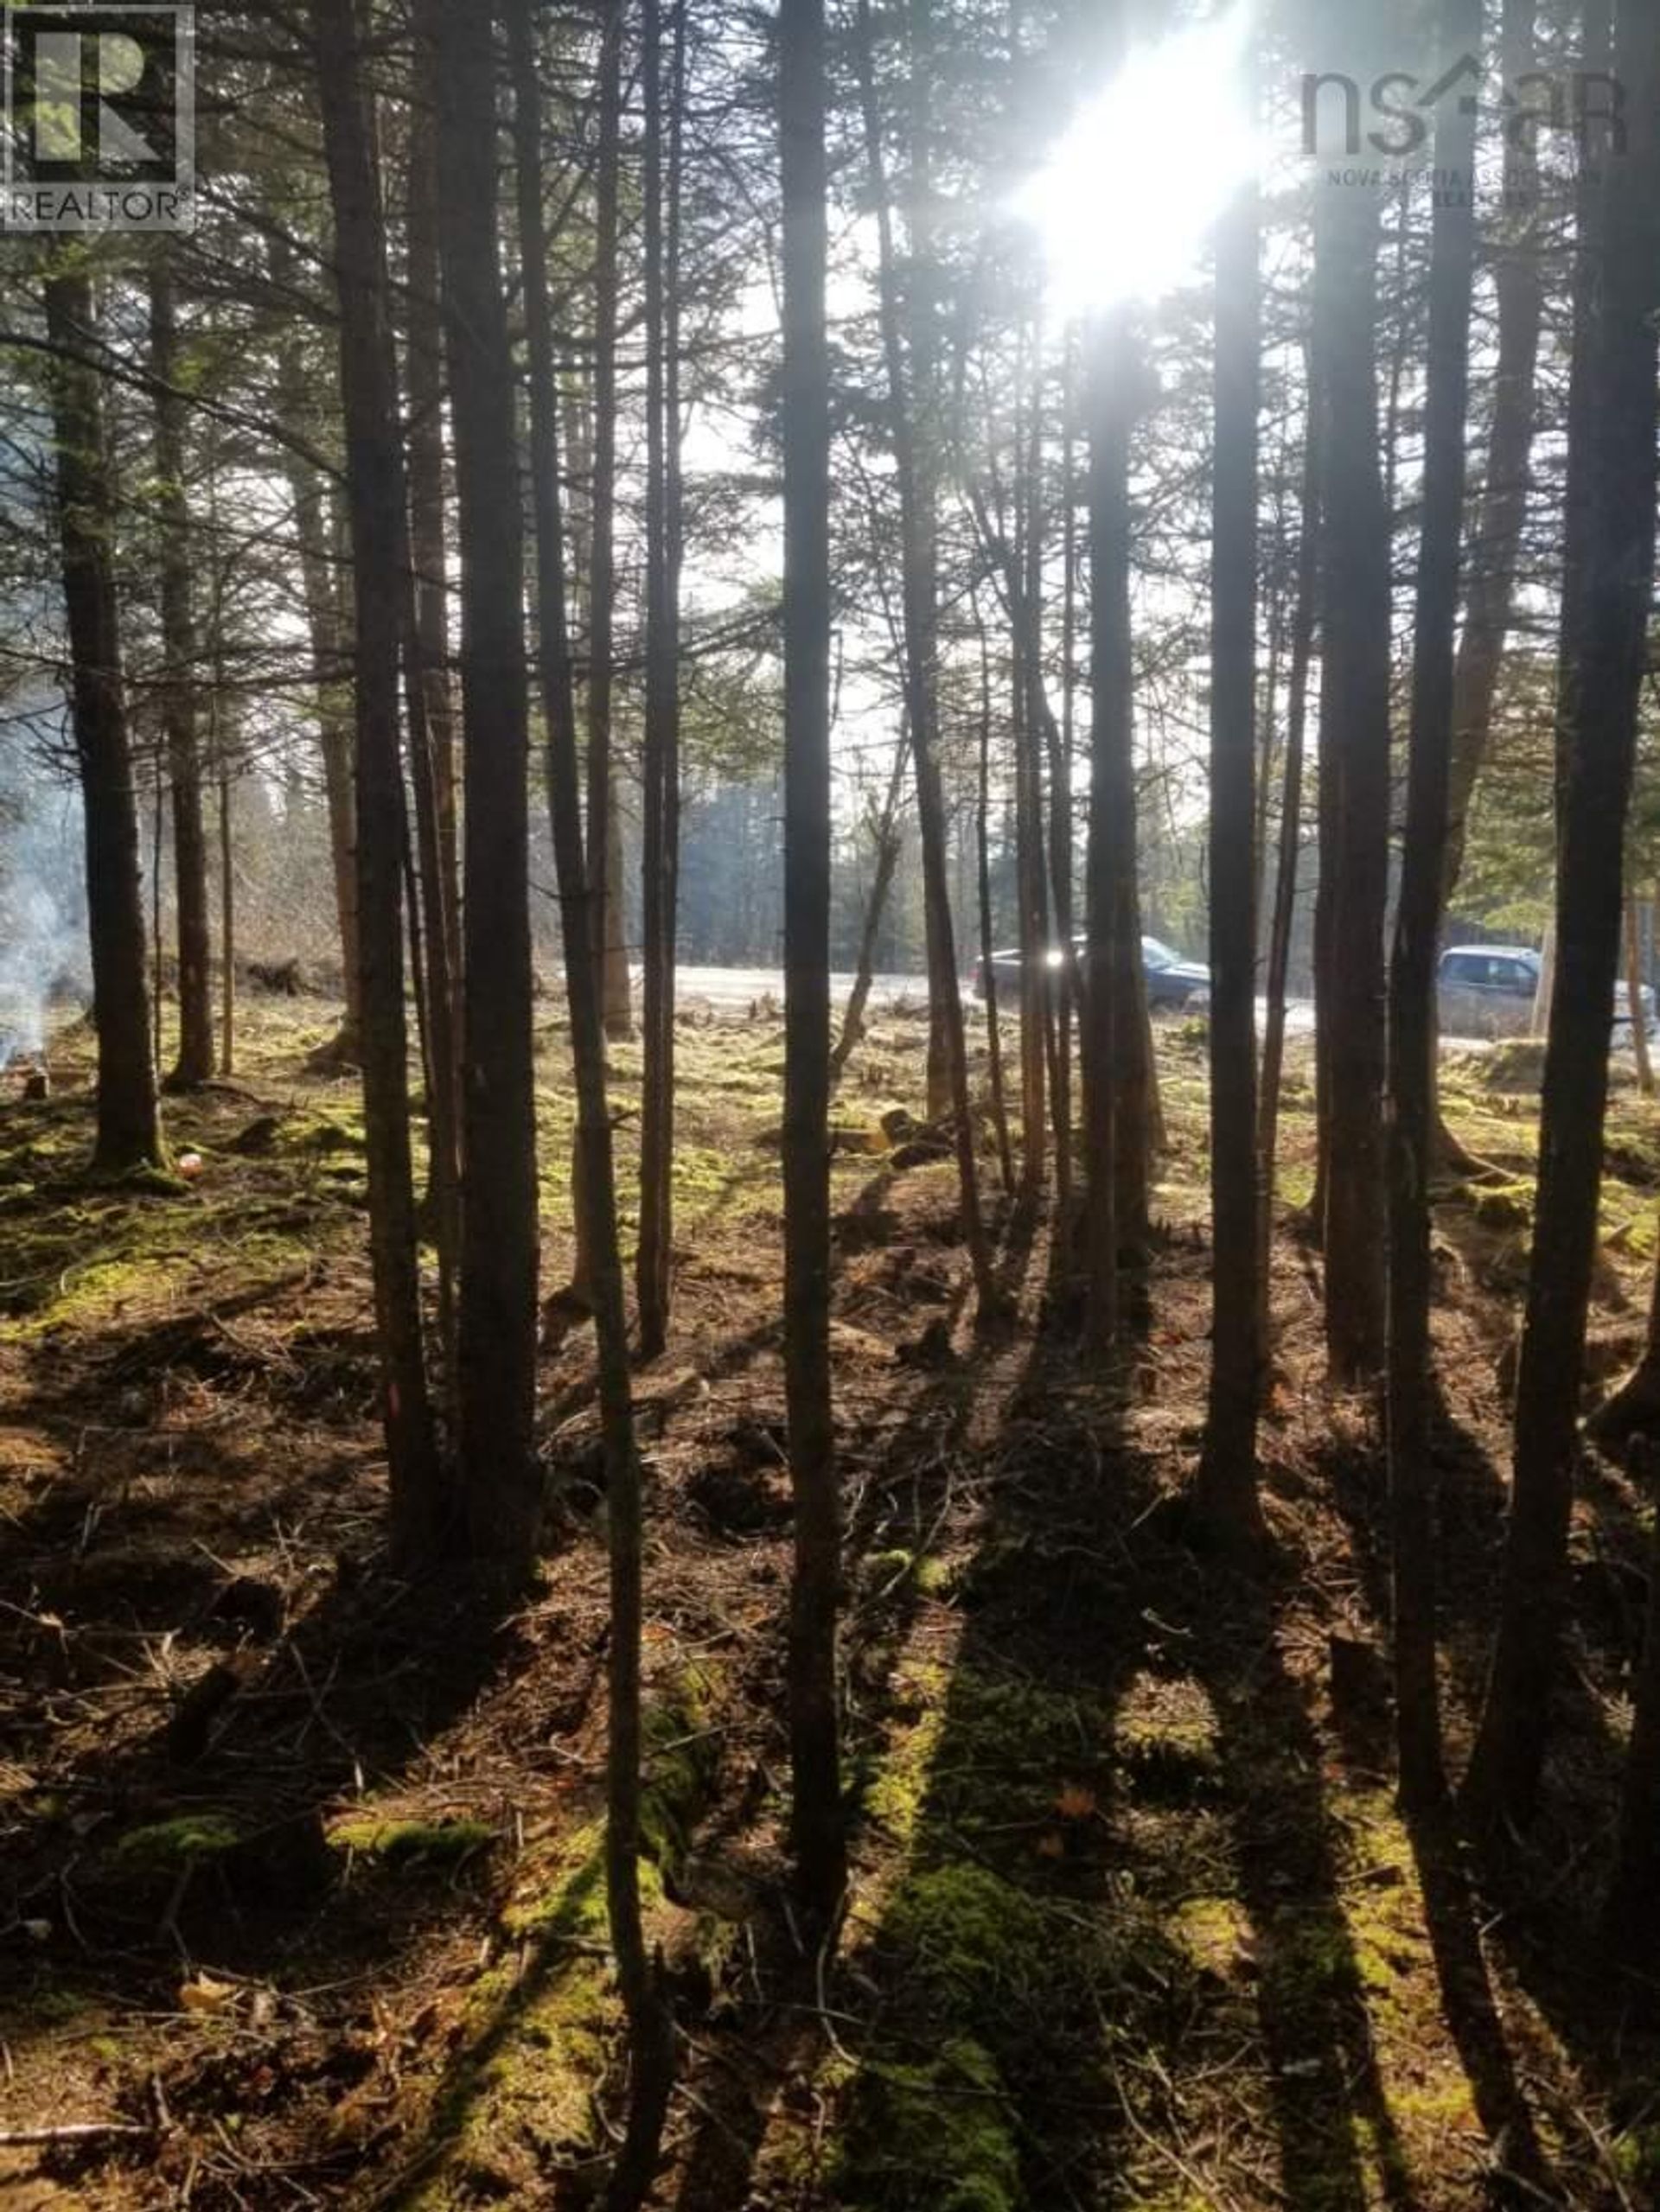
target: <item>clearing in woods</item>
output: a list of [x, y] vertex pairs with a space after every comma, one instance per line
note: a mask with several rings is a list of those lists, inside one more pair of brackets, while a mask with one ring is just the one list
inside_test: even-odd
[[[757, 2207], [1293, 2209], [1645, 2206], [1660, 2194], [1660, 2073], [1632, 1992], [1578, 1973], [1577, 1920], [1599, 1894], [1641, 1595], [1639, 1503], [1624, 1476], [1598, 1463], [1580, 1488], [1572, 1711], [1547, 1818], [1502, 1893], [1472, 1898], [1463, 1864], [1414, 1850], [1389, 1783], [1380, 1448], [1362, 1408], [1325, 1397], [1312, 1265], [1292, 1208], [1306, 1199], [1312, 1138], [1306, 1067], [1288, 1081], [1265, 1484], [1281, 1565], [1261, 1586], [1221, 1578], [1186, 1546], [1179, 1501], [1201, 1437], [1208, 1322], [1203, 1036], [1159, 1025], [1166, 1131], [1148, 1330], [1128, 1383], [1108, 1393], [1076, 1367], [1072, 1282], [1047, 1235], [999, 1213], [999, 1260], [1021, 1326], [976, 1345], [948, 1162], [882, 1120], [920, 1093], [923, 1024], [889, 1009], [854, 1059], [837, 1107], [835, 1348], [848, 1544], [845, 1668], [856, 1879], [843, 1946], [804, 1991], [783, 1908], [782, 1645], [789, 1550], [779, 1354], [781, 1031], [775, 1010], [693, 1007], [679, 1038], [678, 1298], [671, 1350], [636, 1378], [648, 1477], [649, 1891], [686, 2042], [660, 2203], [696, 2212]], [[620, 2053], [599, 1863], [606, 1528], [586, 1329], [550, 1310], [540, 1400], [550, 1512], [538, 1590], [505, 1626], [475, 1623], [460, 1593], [399, 1588], [385, 1575], [360, 1122], [353, 1087], [302, 1072], [333, 1010], [267, 1000], [251, 1010], [241, 1087], [176, 1103], [170, 1133], [203, 1167], [180, 1195], [127, 1195], [78, 1182], [90, 1133], [87, 1039], [60, 1039], [52, 1099], [0, 1102], [0, 1829], [5, 1867], [0, 2009], [0, 2199], [9, 2207], [430, 2206], [590, 2202]], [[1455, 1754], [1465, 1743], [1492, 1621], [1508, 1446], [1504, 1382], [1529, 1222], [1536, 1104], [1502, 1053], [1450, 1062], [1443, 1097], [1455, 1131], [1500, 1174], [1442, 1194], [1437, 1218], [1445, 1686]], [[1593, 1373], [1618, 1374], [1640, 1338], [1660, 1172], [1651, 1110], [1623, 1091], [1613, 1110]], [[571, 1127], [563, 1022], [544, 1012], [545, 1288], [562, 1280]], [[618, 1100], [637, 1093], [638, 1049], [613, 1049]]]

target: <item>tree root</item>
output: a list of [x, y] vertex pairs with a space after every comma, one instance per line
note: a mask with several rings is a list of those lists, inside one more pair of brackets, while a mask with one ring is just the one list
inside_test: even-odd
[[1625, 1382], [1587, 1422], [1587, 1434], [1598, 1447], [1613, 1457], [1621, 1455], [1634, 1438], [1660, 1438], [1660, 1352], [1649, 1351]]

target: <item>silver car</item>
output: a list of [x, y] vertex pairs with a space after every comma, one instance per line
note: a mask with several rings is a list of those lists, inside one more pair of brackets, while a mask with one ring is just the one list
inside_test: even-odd
[[[1438, 998], [1440, 1029], [1446, 1036], [1484, 1038], [1527, 1035], [1531, 1027], [1542, 966], [1541, 955], [1530, 947], [1501, 945], [1450, 947], [1441, 954], [1438, 973]], [[1616, 998], [1615, 1036], [1631, 1027], [1624, 988]], [[1641, 994], [1646, 1029], [1654, 1027], [1656, 1003], [1653, 989], [1644, 984]]]

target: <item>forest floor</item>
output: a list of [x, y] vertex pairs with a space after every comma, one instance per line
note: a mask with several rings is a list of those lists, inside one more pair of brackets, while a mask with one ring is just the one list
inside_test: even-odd
[[[854, 1060], [839, 1109], [835, 1342], [849, 1546], [845, 1665], [855, 1879], [838, 1955], [802, 1967], [783, 1896], [782, 1647], [789, 1552], [779, 1352], [781, 1025], [770, 1004], [681, 1021], [675, 1335], [637, 1380], [648, 1489], [649, 1901], [676, 1989], [682, 2069], [656, 2202], [684, 2211], [1291, 2210], [1660, 2203], [1660, 1995], [1593, 1943], [1644, 1584], [1640, 1499], [1623, 1470], [1587, 1459], [1575, 1518], [1573, 1662], [1540, 1829], [1501, 1873], [1408, 1833], [1390, 1788], [1379, 1443], [1364, 1406], [1324, 1392], [1315, 1263], [1287, 1221], [1275, 1253], [1276, 1367], [1261, 1457], [1280, 1567], [1260, 1584], [1233, 1580], [1185, 1544], [1179, 1501], [1201, 1436], [1208, 1320], [1203, 1036], [1177, 1023], [1158, 1034], [1167, 1131], [1147, 1329], [1131, 1379], [1109, 1391], [1076, 1365], [1072, 1287], [1045, 1231], [999, 1213], [999, 1263], [1019, 1324], [976, 1342], [948, 1165], [890, 1153], [879, 1117], [919, 1097], [923, 1027], [887, 1012]], [[304, 1072], [329, 1007], [252, 1002], [237, 1089], [169, 1102], [172, 1140], [202, 1163], [182, 1195], [90, 1188], [87, 1039], [61, 1041], [50, 1101], [0, 1097], [0, 2195], [5, 2208], [577, 2205], [593, 2202], [618, 2110], [619, 2019], [605, 1952], [599, 1841], [606, 1620], [604, 1514], [585, 1331], [549, 1331], [541, 1391], [549, 1536], [536, 1590], [512, 1621], [481, 1627], [444, 1590], [400, 1588], [385, 1568], [359, 1117], [352, 1087]], [[1449, 1063], [1446, 1112], [1498, 1177], [1442, 1193], [1437, 1227], [1445, 1691], [1455, 1756], [1466, 1743], [1493, 1617], [1508, 1451], [1504, 1386], [1526, 1253], [1536, 1107], [1514, 1050]], [[1641, 1335], [1660, 1182], [1656, 1112], [1624, 1089], [1612, 1112], [1593, 1372], [1617, 1375]], [[546, 1287], [568, 1259], [566, 1037], [551, 1004], [541, 1010]], [[1306, 1065], [1287, 1081], [1284, 1198], [1306, 1199], [1312, 1135]], [[617, 1048], [618, 1099], [637, 1088], [638, 1049]]]

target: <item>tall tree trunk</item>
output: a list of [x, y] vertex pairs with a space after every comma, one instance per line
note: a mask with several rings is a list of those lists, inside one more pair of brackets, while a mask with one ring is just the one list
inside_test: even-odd
[[1086, 1195], [1086, 1342], [1097, 1355], [1116, 1342], [1119, 1326], [1118, 1262], [1121, 1243], [1139, 1238], [1144, 1226], [1147, 1159], [1146, 1121], [1135, 1112], [1141, 1013], [1139, 989], [1127, 989], [1127, 970], [1140, 982], [1140, 944], [1124, 941], [1134, 916], [1135, 809], [1130, 610], [1129, 449], [1135, 354], [1127, 309], [1101, 313], [1089, 335], [1089, 536], [1091, 583], [1091, 775], [1086, 865], [1087, 948], [1081, 1043]]
[[[1447, 846], [1436, 924], [1443, 928], [1462, 874], [1470, 809], [1491, 743], [1495, 700], [1515, 603], [1516, 577], [1529, 500], [1530, 455], [1535, 425], [1536, 371], [1546, 279], [1537, 214], [1539, 181], [1536, 146], [1529, 131], [1505, 130], [1495, 280], [1497, 327], [1492, 413], [1481, 498], [1474, 518], [1465, 608], [1455, 664], [1452, 748], [1449, 775]], [[1521, 84], [1534, 64], [1536, 9], [1533, 0], [1503, 0], [1500, 35], [1500, 77], [1508, 86]], [[1451, 1133], [1439, 1114], [1439, 1030], [1436, 1061], [1436, 1151], [1442, 1163], [1467, 1171], [1482, 1164]], [[1584, 70], [1597, 71], [1606, 64], [1606, 0], [1600, 0], [1601, 29], [1590, 18], [1599, 4], [1593, 0], [1584, 34]]]
[[1014, 1174], [1005, 1092], [998, 979], [996, 974], [989, 829], [991, 777], [992, 688], [989, 644], [977, 598], [974, 609], [980, 663], [980, 732], [976, 834], [980, 953], [987, 1035], [989, 1098], [1004, 1189], [1013, 1195]]
[[[641, 1352], [648, 1359], [661, 1354], [667, 1339], [672, 1276], [674, 997], [679, 790], [679, 507], [678, 300], [679, 65], [668, 70], [669, 148], [665, 148], [661, 0], [645, 0], [643, 17], [645, 110], [645, 266], [647, 374], [647, 569], [643, 875], [644, 1044], [642, 1104], [640, 1227], [636, 1278]], [[674, 54], [683, 52], [684, 6], [675, 9]]]
[[930, 947], [930, 1008], [942, 1008], [964, 1234], [970, 1255], [980, 1314], [988, 1319], [999, 1304], [980, 1205], [976, 1140], [968, 1084], [966, 1037], [950, 905], [945, 808], [936, 750], [934, 597], [929, 538], [920, 488], [901, 332], [891, 217], [875, 80], [874, 39], [870, 0], [858, 0], [856, 49], [867, 165], [877, 214], [880, 270], [879, 309], [890, 424], [900, 494], [904, 687], [916, 778], [919, 830]]
[[1060, 721], [1049, 724], [1051, 896], [1063, 958], [1063, 985], [1058, 996], [1056, 1063], [1051, 1087], [1057, 1156], [1057, 1200], [1062, 1222], [1071, 1220], [1073, 1178], [1073, 1030], [1078, 996], [1079, 967], [1075, 942], [1075, 812], [1073, 786], [1076, 745], [1076, 645], [1079, 566], [1076, 452], [1076, 347], [1068, 338], [1063, 373], [1062, 475], [1063, 505], [1062, 709]]
[[460, 562], [464, 875], [463, 950], [465, 982], [461, 1118], [463, 1179], [458, 1324], [457, 1416], [468, 1541], [484, 1576], [502, 1593], [520, 1589], [529, 1572], [540, 1514], [540, 1481], [533, 1447], [538, 1241], [528, 880], [528, 704], [522, 604], [525, 563], [513, 362], [500, 260], [494, 56], [489, 11], [465, 15], [439, 0], [422, 0], [419, 25], [434, 43], [441, 175], [440, 245]]
[[1203, 1520], [1236, 1550], [1260, 1541], [1263, 1527], [1256, 1486], [1255, 1442], [1262, 1365], [1257, 1253], [1256, 1123], [1255, 776], [1256, 743], [1257, 514], [1261, 350], [1258, 194], [1254, 180], [1229, 208], [1216, 234], [1210, 845], [1211, 1004], [1210, 1021], [1213, 1269], [1212, 1358], [1205, 1437], [1195, 1499]]
[[357, 845], [362, 1058], [373, 1275], [394, 1541], [407, 1557], [430, 1560], [440, 1553], [447, 1516], [426, 1386], [412, 1171], [402, 929], [405, 811], [399, 724], [399, 685], [405, 604], [405, 487], [395, 357], [372, 108], [362, 75], [354, 0], [314, 0], [313, 23], [335, 236], [335, 271], [340, 304], [340, 361], [356, 622], [354, 675]]
[[166, 1165], [150, 1035], [138, 822], [112, 558], [114, 513], [99, 372], [87, 362], [99, 340], [92, 280], [77, 251], [48, 270], [45, 285], [46, 330], [56, 354], [51, 377], [61, 576], [71, 666], [70, 704], [84, 805], [88, 924], [98, 1049], [95, 1173], [114, 1176]]
[[[1048, 716], [1042, 668], [1041, 341], [1032, 347], [1034, 364], [1028, 377], [1028, 334], [1023, 329], [1016, 344], [1018, 384], [1014, 497], [1017, 541], [1010, 566], [1022, 616], [1012, 631], [1013, 696], [1011, 724], [1015, 751], [1016, 857], [1020, 914], [1022, 1166], [1018, 1195], [1024, 1206], [1034, 1208], [1042, 1195], [1046, 1163], [1048, 1092], [1047, 1035], [1063, 982], [1063, 969], [1051, 972], [1041, 754], [1041, 726]], [[1030, 424], [1020, 418], [1030, 409]]]
[[1299, 533], [1286, 683], [1286, 726], [1274, 905], [1270, 927], [1258, 1136], [1259, 1233], [1258, 1249], [1261, 1342], [1266, 1354], [1271, 1334], [1270, 1291], [1278, 1156], [1278, 1129], [1286, 1023], [1286, 1001], [1301, 841], [1307, 706], [1313, 636], [1318, 529], [1318, 424], [1312, 406], [1305, 426], [1306, 444], [1300, 500]]
[[[316, 468], [297, 449], [310, 405], [307, 364], [297, 330], [289, 332], [279, 347], [277, 367], [278, 417], [292, 435], [283, 445], [283, 462], [291, 499], [310, 653], [329, 827], [336, 916], [341, 947], [345, 1009], [340, 1030], [323, 1053], [328, 1063], [342, 1068], [358, 1064], [361, 1026], [359, 935], [355, 854], [356, 830], [350, 711], [342, 696], [350, 667], [342, 588], [334, 566], [328, 504]], [[279, 233], [271, 245], [271, 278], [279, 290], [290, 286], [293, 278], [292, 253]]]
[[788, 1660], [793, 1790], [792, 1830], [801, 1896], [816, 1925], [831, 1925], [845, 1879], [845, 1828], [840, 1777], [835, 1653], [841, 1546], [829, 1353], [830, 1277], [828, 1070], [831, 791], [830, 753], [829, 370], [826, 316], [827, 213], [825, 19], [823, 0], [780, 0], [778, 91], [783, 199], [783, 374], [786, 902], [785, 1373], [795, 1540]]
[[1581, 339], [1589, 346], [1582, 406], [1569, 412], [1567, 548], [1557, 717], [1558, 868], [1556, 911], [1558, 986], [1553, 997], [1543, 1085], [1536, 1214], [1516, 1388], [1514, 1470], [1497, 1644], [1465, 1791], [1472, 1818], [1489, 1833], [1526, 1821], [1535, 1807], [1549, 1734], [1549, 1703], [1559, 1671], [1576, 1441], [1576, 1403], [1595, 1242], [1614, 985], [1619, 954], [1623, 849], [1654, 565], [1657, 428], [1655, 310], [1660, 301], [1660, 15], [1632, 0], [1617, 9], [1613, 75], [1625, 89], [1628, 152], [1608, 162], [1586, 252], [1595, 272]]
[[[420, 711], [411, 715], [411, 781], [416, 805], [431, 1065], [428, 1073], [429, 1199], [438, 1259], [441, 1334], [450, 1381], [456, 1362], [456, 1281], [461, 1233], [459, 930], [454, 700], [450, 666], [448, 559], [444, 469], [443, 330], [438, 239], [440, 182], [434, 133], [413, 131], [408, 151], [407, 334], [409, 540], [413, 592], [412, 633], [407, 682], [417, 688]], [[420, 42], [416, 55], [416, 84], [426, 105], [436, 104], [430, 49]]]
[[150, 268], [150, 366], [156, 386], [156, 456], [161, 525], [161, 629], [166, 670], [162, 717], [171, 790], [180, 1029], [178, 1055], [166, 1087], [189, 1089], [210, 1081], [214, 1069], [207, 849], [195, 704], [198, 679], [192, 585], [188, 507], [184, 479], [184, 401], [179, 393], [174, 273], [170, 241], [163, 240]]
[[642, 1499], [629, 1382], [626, 1312], [605, 1065], [597, 931], [603, 912], [582, 846], [580, 754], [565, 605], [565, 531], [560, 490], [557, 387], [543, 186], [543, 131], [533, 0], [510, 0], [508, 13], [520, 233], [530, 369], [533, 498], [536, 534], [540, 683], [547, 730], [547, 784], [559, 888], [576, 1082], [589, 1294], [593, 1303], [610, 1525], [610, 1597], [606, 1875], [612, 1943], [630, 2032], [631, 2077], [628, 2126], [607, 2196], [610, 2212], [630, 2212], [649, 2192], [674, 2076], [674, 2024], [644, 1938], [639, 1866], [642, 1842]]
[[623, 0], [603, 0], [598, 67], [598, 136], [595, 184], [593, 438], [587, 731], [588, 866], [603, 902], [601, 940], [603, 1008], [606, 1036], [619, 1042], [632, 1036], [633, 1023], [623, 898], [622, 826], [613, 757], [612, 724], [615, 578], [614, 553], [617, 429], [616, 335], [618, 311], [618, 194]]
[[[1401, 1783], [1405, 1801], [1414, 1808], [1435, 1806], [1445, 1794], [1436, 1663], [1436, 1534], [1431, 1446], [1432, 1390], [1430, 1178], [1435, 1125], [1436, 976], [1455, 711], [1455, 643], [1465, 490], [1470, 322], [1474, 268], [1475, 125], [1473, 104], [1445, 102], [1438, 118], [1433, 163], [1444, 186], [1435, 193], [1428, 296], [1421, 539], [1417, 577], [1406, 826], [1389, 989], [1389, 1263], [1387, 1355], [1388, 1447], [1393, 1557], [1394, 1658]], [[1440, 27], [1440, 67], [1481, 50], [1481, 0], [1442, 0]]]
[[[1536, 207], [1539, 192], [1537, 156], [1530, 132], [1505, 131], [1500, 198], [1503, 223], [1494, 273], [1497, 322], [1492, 413], [1480, 500], [1474, 518], [1465, 608], [1455, 666], [1452, 749], [1449, 776], [1447, 842], [1440, 912], [1444, 917], [1461, 876], [1470, 806], [1490, 743], [1495, 697], [1514, 606], [1516, 582], [1528, 503], [1529, 457], [1534, 431], [1536, 379], [1545, 288], [1544, 271]], [[1503, 0], [1500, 55], [1501, 81], [1515, 86], [1533, 65], [1536, 0]], [[1587, 25], [1587, 68], [1602, 66], [1591, 54], [1593, 33]]]
[[[908, 49], [904, 117], [907, 160], [905, 276], [896, 293], [895, 316], [903, 326], [909, 356], [908, 397], [916, 573], [907, 579], [910, 606], [923, 621], [924, 657], [935, 712], [937, 709], [938, 539], [941, 467], [938, 365], [932, 80], [935, 61], [932, 17], [933, 0], [902, 0]], [[949, 930], [942, 931], [942, 908], [924, 896], [925, 957], [929, 985], [925, 1111], [930, 1123], [941, 1124], [954, 1110], [952, 1020], [948, 999], [956, 979], [954, 941]], [[929, 723], [924, 743], [937, 780], [936, 723]], [[942, 798], [940, 835], [943, 845], [949, 834]]]
[[1312, 364], [1322, 418], [1321, 698], [1323, 831], [1319, 882], [1328, 918], [1317, 1021], [1325, 1036], [1325, 1137], [1323, 1162], [1325, 1332], [1330, 1375], [1339, 1386], [1354, 1387], [1381, 1373], [1384, 1357], [1384, 1162], [1382, 1103], [1386, 1049], [1383, 947], [1390, 794], [1390, 540], [1380, 476], [1374, 343], [1377, 316], [1378, 201], [1371, 189], [1337, 180], [1318, 185]]

